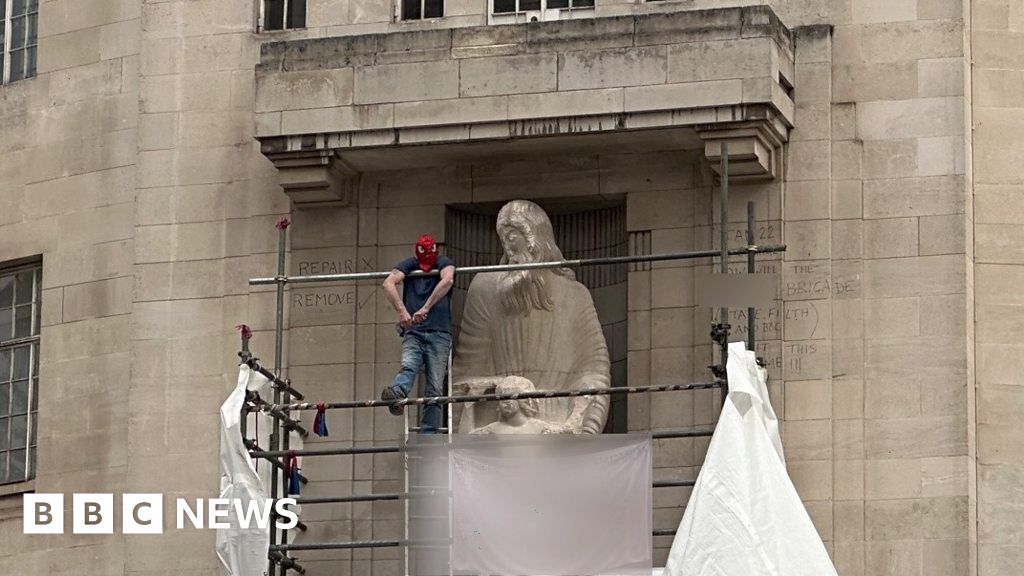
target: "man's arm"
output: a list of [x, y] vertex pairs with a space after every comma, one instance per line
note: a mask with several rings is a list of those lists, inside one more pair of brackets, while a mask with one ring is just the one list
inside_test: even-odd
[[440, 271], [440, 281], [422, 307], [413, 316], [413, 323], [415, 324], [423, 321], [431, 309], [439, 300], [447, 295], [453, 285], [454, 280], [455, 268], [453, 265], [448, 265]]
[[406, 308], [397, 290], [397, 285], [403, 281], [405, 274], [398, 269], [394, 269], [384, 281], [382, 284], [387, 299], [399, 316], [399, 323], [403, 328], [407, 328], [412, 325], [413, 321], [412, 317]]

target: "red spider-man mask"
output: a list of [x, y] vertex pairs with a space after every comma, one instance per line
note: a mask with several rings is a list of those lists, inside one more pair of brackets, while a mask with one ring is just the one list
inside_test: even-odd
[[437, 246], [432, 236], [428, 234], [424, 234], [418, 240], [415, 247], [415, 255], [418, 261], [419, 267], [424, 271], [430, 271], [436, 263], [438, 255]]

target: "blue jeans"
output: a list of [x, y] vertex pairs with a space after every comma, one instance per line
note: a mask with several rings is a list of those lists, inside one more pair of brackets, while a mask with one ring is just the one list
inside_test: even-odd
[[[425, 397], [443, 396], [444, 383], [451, 344], [451, 335], [446, 332], [435, 331], [422, 333], [415, 332], [407, 333], [403, 338], [401, 363], [402, 367], [395, 377], [392, 387], [404, 397], [408, 397], [417, 377], [422, 369], [425, 373]], [[439, 404], [422, 405], [421, 414], [420, 433], [428, 434], [436, 433], [441, 424], [443, 409]]]

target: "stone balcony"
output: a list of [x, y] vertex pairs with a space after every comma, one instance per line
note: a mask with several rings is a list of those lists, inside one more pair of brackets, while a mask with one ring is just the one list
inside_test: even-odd
[[347, 182], [360, 171], [472, 161], [503, 153], [539, 153], [634, 148], [702, 148], [716, 169], [723, 140], [729, 142], [732, 176], [769, 179], [777, 175], [779, 151], [793, 125], [794, 39], [768, 6], [747, 7], [631, 16], [378, 34], [283, 42], [265, 45], [256, 72], [256, 125], [263, 152], [281, 171], [281, 184], [296, 203], [347, 201]]

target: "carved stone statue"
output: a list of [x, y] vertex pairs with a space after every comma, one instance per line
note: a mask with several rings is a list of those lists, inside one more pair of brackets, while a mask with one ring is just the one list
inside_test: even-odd
[[[563, 433], [569, 432], [565, 426], [552, 424], [537, 418], [538, 410], [538, 399], [534, 398], [499, 400], [497, 409], [499, 420], [473, 430], [470, 434], [540, 434]], [[508, 376], [501, 380], [495, 388], [496, 393], [505, 395], [526, 392], [532, 392], [536, 390], [532, 382], [528, 379], [516, 376]]]
[[[610, 367], [607, 347], [590, 293], [567, 268], [477, 274], [468, 290], [459, 339], [454, 355], [454, 389], [461, 393], [490, 393], [508, 376], [527, 378], [538, 390], [559, 391], [610, 386]], [[523, 263], [564, 260], [555, 240], [551, 223], [543, 209], [530, 201], [516, 200], [505, 205], [498, 214], [497, 231], [505, 253], [500, 263]], [[589, 397], [539, 399], [536, 404], [536, 418], [553, 426], [549, 431], [600, 434], [607, 419], [609, 400], [607, 394]], [[467, 433], [489, 425], [499, 419], [493, 402], [480, 402], [464, 406], [458, 432]]]

